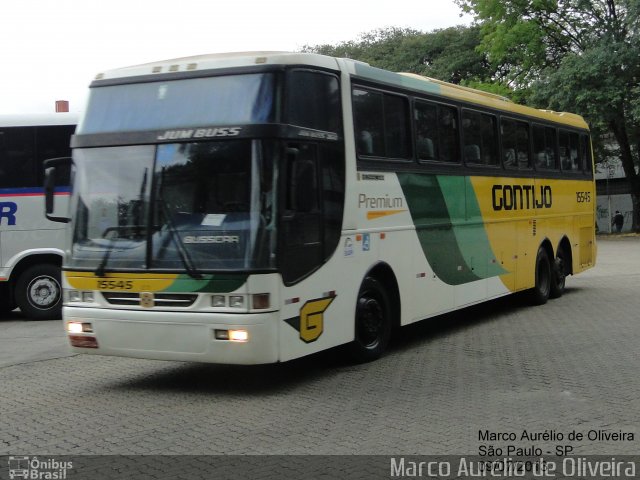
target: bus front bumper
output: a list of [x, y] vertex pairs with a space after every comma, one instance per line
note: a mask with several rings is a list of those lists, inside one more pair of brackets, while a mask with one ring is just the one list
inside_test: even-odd
[[153, 312], [153, 316], [147, 311], [98, 309], [75, 307], [64, 307], [63, 314], [65, 328], [74, 352], [151, 359], [230, 364], [254, 364], [273, 363], [278, 361], [278, 312], [235, 314], [184, 312]]

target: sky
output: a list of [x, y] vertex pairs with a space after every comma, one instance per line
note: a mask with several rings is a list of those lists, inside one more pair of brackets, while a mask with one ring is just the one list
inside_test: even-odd
[[258, 50], [274, 50], [295, 51], [306, 45], [333, 44], [356, 39], [362, 34], [376, 29], [390, 27], [412, 28], [424, 32], [471, 22], [470, 16], [461, 16], [461, 9], [451, 0], [323, 0], [319, 2], [279, 0], [9, 0], [3, 4], [0, 28], [0, 114], [43, 113], [55, 112], [55, 100], [69, 100], [71, 112], [80, 112], [84, 106], [89, 83], [100, 71], [155, 61], [211, 53]]

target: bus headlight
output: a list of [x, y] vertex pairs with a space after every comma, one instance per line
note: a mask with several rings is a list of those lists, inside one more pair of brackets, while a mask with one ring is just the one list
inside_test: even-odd
[[233, 295], [229, 297], [229, 306], [232, 308], [243, 308], [244, 306], [244, 296], [240, 295]]
[[82, 292], [77, 290], [68, 290], [67, 295], [68, 301], [71, 302], [81, 302], [82, 300]]
[[92, 291], [68, 290], [65, 291], [66, 298], [68, 303], [94, 303], [95, 299], [94, 292]]
[[223, 295], [213, 295], [211, 299], [211, 303], [212, 307], [225, 307], [226, 305], [226, 297]]

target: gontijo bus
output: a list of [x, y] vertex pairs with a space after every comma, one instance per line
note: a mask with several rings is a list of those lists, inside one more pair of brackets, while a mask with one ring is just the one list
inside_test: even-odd
[[[502, 98], [413, 75], [390, 73], [355, 61], [310, 54], [260, 52], [185, 58], [100, 73], [91, 85], [89, 102], [72, 142], [74, 178], [70, 210], [71, 224], [64, 265], [65, 298], [64, 318], [71, 344], [78, 352], [160, 359], [247, 364], [284, 361], [346, 343], [358, 360], [373, 360], [385, 350], [392, 328], [524, 289], [537, 304], [562, 294], [566, 277], [595, 265], [593, 164], [587, 125], [579, 116], [525, 108]], [[48, 184], [55, 178], [55, 167], [48, 170]]]
[[[19, 306], [26, 319], [60, 318], [62, 307], [62, 292], [60, 278], [65, 232], [63, 225], [46, 220], [42, 214], [43, 196], [43, 163], [45, 159], [71, 156], [70, 141], [77, 122], [77, 115], [69, 113], [0, 115], [0, 311], [8, 312]], [[55, 191], [60, 202], [66, 202], [69, 196], [69, 177], [60, 173]]]

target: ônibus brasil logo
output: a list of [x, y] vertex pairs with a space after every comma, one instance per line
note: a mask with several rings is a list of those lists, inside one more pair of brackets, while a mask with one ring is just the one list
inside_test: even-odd
[[10, 479], [54, 480], [62, 480], [67, 479], [67, 471], [73, 468], [73, 462], [69, 461], [62, 461], [50, 458], [44, 459], [38, 459], [38, 457], [20, 456], [9, 456], [8, 462], [9, 474]]

